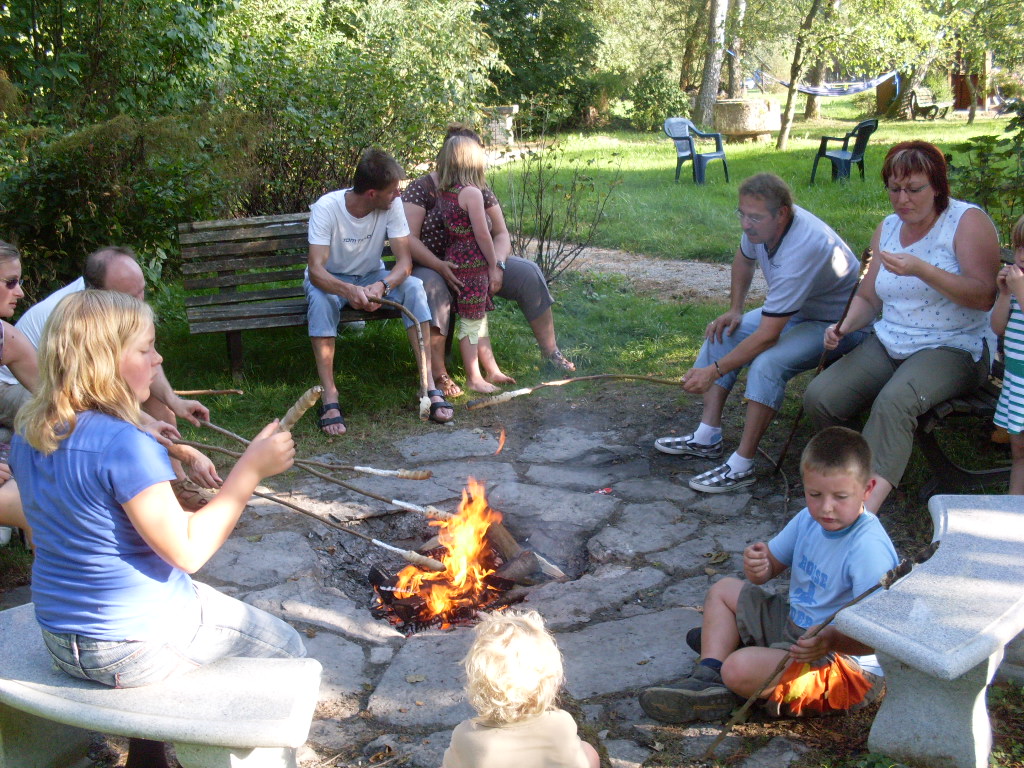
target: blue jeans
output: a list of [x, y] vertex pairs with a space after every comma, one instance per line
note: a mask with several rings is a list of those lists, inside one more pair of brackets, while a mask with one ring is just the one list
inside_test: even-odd
[[194, 613], [175, 622], [172, 634], [159, 640], [145, 641], [117, 641], [99, 640], [80, 635], [42, 631], [44, 641], [56, 665], [72, 677], [94, 681], [115, 688], [127, 688], [149, 685], [224, 657], [281, 658], [305, 658], [306, 651], [298, 633], [283, 621], [259, 609], [223, 594], [204, 584], [193, 582], [197, 598]]
[[[824, 349], [823, 342], [825, 330], [832, 321], [807, 320], [795, 315], [788, 321], [775, 345], [761, 353], [750, 362], [745, 394], [747, 399], [767, 406], [776, 412], [780, 409], [784, 399], [785, 387], [789, 380], [798, 374], [816, 367]], [[761, 321], [761, 308], [745, 312], [733, 335], [723, 335], [722, 342], [705, 340], [693, 367], [707, 367], [723, 357], [757, 329]], [[830, 353], [828, 359], [837, 359], [857, 346], [865, 335], [865, 331], [858, 331], [844, 337], [837, 348]], [[730, 392], [736, 381], [740, 368], [727, 373], [714, 383]]]
[[[307, 274], [304, 279], [304, 288], [307, 300], [307, 322], [309, 336], [326, 338], [336, 336], [340, 318], [340, 312], [348, 304], [340, 296], [322, 291], [310, 282]], [[391, 290], [384, 298], [400, 304], [410, 311], [419, 323], [430, 322], [431, 313], [422, 281], [418, 278], [410, 276], [399, 285]], [[386, 278], [390, 271], [383, 269], [379, 269], [364, 275], [350, 275], [331, 273], [337, 279], [347, 283], [362, 286], [369, 286]], [[402, 320], [407, 329], [412, 323], [403, 313]]]

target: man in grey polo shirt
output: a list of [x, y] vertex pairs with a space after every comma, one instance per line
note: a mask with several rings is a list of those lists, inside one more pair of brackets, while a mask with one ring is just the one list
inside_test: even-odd
[[[754, 458], [760, 441], [783, 402], [785, 387], [792, 376], [815, 367], [822, 353], [825, 328], [839, 319], [857, 280], [857, 260], [848, 245], [823, 221], [793, 203], [791, 191], [781, 178], [764, 172], [747, 179], [740, 185], [738, 216], [744, 233], [731, 268], [730, 309], [707, 325], [705, 340], [695, 362], [682, 379], [685, 391], [703, 396], [703, 410], [699, 426], [687, 435], [659, 437], [654, 446], [663, 453], [719, 460], [724, 455], [721, 425], [723, 407], [741, 369], [749, 365], [745, 396], [747, 402], [746, 417], [739, 445], [726, 462], [689, 480], [691, 489], [711, 493], [732, 491], [754, 484]], [[743, 309], [756, 267], [760, 267], [769, 286], [764, 306], [744, 313]], [[852, 349], [865, 336], [862, 332], [846, 336], [833, 354], [837, 358]]]
[[[335, 342], [342, 309], [348, 304], [356, 310], [375, 311], [382, 307], [374, 298], [385, 298], [403, 305], [416, 319], [416, 324], [402, 316], [414, 352], [418, 345], [417, 323], [425, 340], [430, 338], [429, 323], [431, 316], [422, 282], [411, 275], [412, 265], [408, 225], [399, 195], [399, 183], [404, 177], [404, 171], [393, 158], [378, 149], [367, 149], [362, 155], [355, 171], [352, 187], [325, 194], [311, 206], [308, 235], [308, 263], [304, 284], [308, 304], [307, 323], [318, 374], [323, 388], [319, 427], [329, 436], [344, 434], [346, 430], [334, 375]], [[426, 345], [426, 361], [430, 420], [444, 424], [454, 417], [453, 407], [434, 386], [430, 365], [430, 348]], [[386, 270], [381, 258], [386, 238], [397, 260], [392, 270]]]

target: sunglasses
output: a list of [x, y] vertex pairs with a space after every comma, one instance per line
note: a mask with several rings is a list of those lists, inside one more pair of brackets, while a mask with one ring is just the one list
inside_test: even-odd
[[18, 277], [14, 278], [6, 279], [0, 281], [4, 286], [8, 290], [14, 290], [18, 286], [23, 285], [24, 281], [23, 278]]

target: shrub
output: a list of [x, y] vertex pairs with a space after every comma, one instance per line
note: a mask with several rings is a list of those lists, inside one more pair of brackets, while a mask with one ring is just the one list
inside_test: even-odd
[[212, 218], [223, 213], [240, 192], [246, 169], [243, 159], [248, 129], [235, 113], [227, 112], [211, 118], [194, 119], [176, 115], [142, 122], [124, 115], [65, 135], [53, 129], [25, 130], [17, 138], [23, 142], [17, 165], [0, 185], [0, 230], [26, 253], [25, 272], [34, 294], [79, 275], [85, 254], [107, 243], [129, 245], [146, 258], [177, 253], [175, 226], [178, 222]]
[[690, 102], [688, 96], [679, 87], [677, 80], [667, 67], [657, 67], [650, 69], [639, 78], [632, 90], [630, 97], [634, 103], [629, 117], [635, 129], [642, 131], [659, 129], [668, 117], [684, 117], [688, 115]]

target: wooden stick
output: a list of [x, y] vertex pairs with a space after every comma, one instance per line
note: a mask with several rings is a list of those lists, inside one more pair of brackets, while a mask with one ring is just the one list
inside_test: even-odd
[[[808, 639], [816, 637], [826, 626], [832, 622], [841, 611], [860, 602], [879, 589], [888, 589], [897, 581], [910, 573], [914, 565], [922, 563], [931, 557], [939, 546], [939, 542], [935, 541], [913, 558], [903, 558], [895, 568], [888, 571], [880, 578], [879, 582], [837, 609], [820, 623], [810, 634], [806, 635]], [[713, 742], [709, 746], [701, 759], [710, 759], [714, 751], [737, 723], [742, 721], [753, 704], [791, 662], [787, 654], [762, 684], [733, 715]]]
[[419, 414], [421, 419], [426, 421], [429, 417], [430, 400], [427, 395], [428, 387], [428, 371], [426, 347], [422, 332], [421, 324], [407, 308], [400, 304], [388, 299], [371, 297], [370, 300], [398, 310], [412, 322], [416, 330], [417, 347], [414, 351], [416, 354], [420, 378], [419, 405]]
[[602, 380], [633, 380], [644, 381], [675, 386], [681, 386], [681, 382], [677, 380], [666, 379], [647, 376], [623, 374], [596, 374], [542, 383], [528, 388], [523, 388], [506, 392], [495, 396], [473, 400], [466, 405], [467, 409], [472, 410], [496, 405], [524, 395], [532, 394], [536, 390], [547, 387], [557, 387], [576, 382]]
[[320, 397], [323, 391], [323, 387], [318, 384], [305, 391], [288, 410], [280, 422], [279, 427], [279, 431], [284, 432], [290, 432], [299, 420], [317, 401]]
[[272, 494], [254, 491], [253, 495], [274, 502], [320, 522], [331, 527], [367, 541], [374, 545], [400, 555], [409, 562], [426, 569], [440, 572], [446, 570], [445, 566], [438, 561], [410, 550], [404, 550], [366, 535], [342, 525], [342, 521], [332, 514], [328, 514], [331, 520], [327, 520], [311, 511], [291, 502], [282, 499]]
[[174, 394], [181, 396], [203, 396], [226, 395], [232, 394], [243, 395], [245, 391], [238, 389], [201, 389], [197, 390], [174, 390]]
[[[850, 295], [839, 320], [836, 324], [837, 331], [847, 316], [861, 283], [866, 275], [872, 258], [872, 251], [870, 247], [863, 250], [861, 266], [857, 281]], [[773, 474], [777, 474], [780, 470], [784, 459], [804, 413], [803, 397], [801, 399], [799, 409], [782, 449], [776, 462]], [[823, 349], [814, 376], [818, 375], [824, 368], [827, 358], [831, 350]]]

